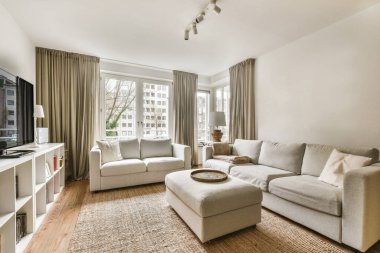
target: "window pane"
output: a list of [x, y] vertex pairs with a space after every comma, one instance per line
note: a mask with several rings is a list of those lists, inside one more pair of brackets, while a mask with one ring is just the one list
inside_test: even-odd
[[225, 113], [226, 121], [226, 126], [224, 127], [220, 127], [223, 133], [222, 142], [228, 142], [228, 135], [229, 117], [229, 113], [230, 93], [229, 86], [225, 86], [223, 87], [217, 88], [215, 94], [215, 107], [216, 111], [224, 112]]
[[209, 100], [210, 95], [206, 92], [198, 91], [197, 94], [197, 99], [198, 119], [198, 142], [211, 140], [210, 139], [210, 135], [209, 118]]
[[[143, 96], [144, 104], [144, 123], [143, 136], [147, 138], [153, 138], [157, 139], [162, 138], [169, 138], [169, 130], [168, 113], [169, 109], [168, 107], [169, 103], [167, 102], [169, 98], [169, 87], [166, 85], [155, 84], [149, 83], [144, 83], [143, 90], [144, 88], [144, 98]], [[150, 96], [146, 96], [145, 94], [150, 94]]]
[[136, 137], [136, 128], [135, 124], [136, 114], [136, 84], [134, 81], [118, 79], [114, 78], [106, 78], [105, 83], [105, 110], [106, 136], [107, 138], [126, 137]]

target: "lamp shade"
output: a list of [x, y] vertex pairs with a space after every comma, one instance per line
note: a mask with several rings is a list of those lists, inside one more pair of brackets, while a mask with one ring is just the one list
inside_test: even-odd
[[38, 118], [44, 118], [44, 111], [42, 105], [35, 105], [34, 108], [34, 112], [33, 117]]
[[217, 126], [215, 127], [222, 126], [226, 126], [225, 113], [223, 112], [212, 112], [210, 113], [209, 124], [211, 126]]

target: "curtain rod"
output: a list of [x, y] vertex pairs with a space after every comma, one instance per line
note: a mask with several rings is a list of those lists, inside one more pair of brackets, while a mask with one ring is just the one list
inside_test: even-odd
[[158, 67], [147, 65], [134, 63], [118, 60], [107, 58], [100, 58], [101, 60], [111, 62], [115, 62], [120, 63], [126, 65], [138, 67], [147, 68], [155, 70], [159, 70], [167, 72], [171, 72], [174, 70]]

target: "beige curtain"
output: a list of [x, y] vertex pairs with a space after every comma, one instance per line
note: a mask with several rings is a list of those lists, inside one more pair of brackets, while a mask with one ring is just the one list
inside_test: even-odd
[[49, 127], [49, 142], [61, 142], [65, 143], [67, 153], [66, 173], [74, 179], [80, 179], [88, 177], [89, 157], [89, 152], [94, 142], [94, 136], [96, 132], [97, 120], [97, 111], [100, 76], [99, 63], [99, 58], [95, 57], [42, 48], [36, 48], [36, 68], [37, 72], [36, 79], [36, 104], [41, 104], [45, 112], [45, 117], [42, 121], [42, 127]]
[[174, 138], [174, 142], [190, 146], [192, 151], [192, 164], [195, 165], [197, 164], [197, 143], [196, 139], [197, 129], [197, 102], [196, 98], [197, 92], [197, 83], [198, 75], [179, 71], [173, 71], [173, 120]]
[[254, 87], [254, 71], [255, 59], [248, 59], [238, 64], [233, 66], [229, 69], [230, 73], [230, 109], [229, 132], [229, 140], [232, 144], [237, 138], [246, 139], [255, 139], [255, 110]]

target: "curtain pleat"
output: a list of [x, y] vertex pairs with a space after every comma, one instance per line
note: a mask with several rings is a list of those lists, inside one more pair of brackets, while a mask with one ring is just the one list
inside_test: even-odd
[[193, 165], [197, 164], [197, 142], [196, 138], [197, 126], [197, 84], [198, 76], [195, 74], [178, 71], [173, 71], [173, 120], [174, 138], [174, 142], [190, 146], [192, 151], [192, 163]]
[[229, 68], [230, 76], [230, 109], [229, 132], [229, 139], [230, 143], [234, 143], [235, 139], [255, 139], [255, 116], [254, 71], [255, 59], [248, 59]]
[[49, 49], [41, 48], [36, 48], [36, 67], [37, 71], [36, 92], [36, 104], [42, 104], [45, 112], [45, 117], [42, 121], [42, 127], [49, 127], [49, 142], [63, 142], [68, 152], [66, 173], [74, 179], [80, 179], [88, 177], [89, 157], [89, 152], [94, 142], [97, 129], [97, 118], [100, 75], [99, 58], [95, 57]]

